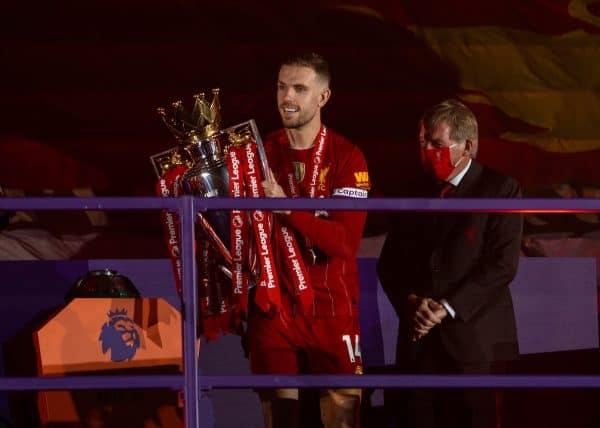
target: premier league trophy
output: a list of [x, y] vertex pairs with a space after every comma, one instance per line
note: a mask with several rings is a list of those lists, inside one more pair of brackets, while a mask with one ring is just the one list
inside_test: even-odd
[[[160, 196], [173, 197], [183, 194], [201, 197], [264, 197], [260, 183], [267, 176], [268, 168], [266, 155], [255, 122], [252, 120], [221, 130], [219, 89], [212, 89], [213, 98], [210, 104], [202, 93], [194, 96], [195, 102], [191, 111], [185, 109], [181, 101], [173, 102], [169, 111], [159, 107], [158, 113], [177, 141], [177, 146], [151, 156], [151, 161], [159, 179], [157, 191]], [[197, 215], [200, 233], [196, 236], [197, 264], [198, 262], [201, 332], [209, 339], [218, 336], [219, 331], [235, 331], [247, 311], [248, 289], [255, 284], [267, 288], [273, 285], [273, 263], [269, 235], [272, 228], [272, 217], [262, 210], [256, 210], [252, 212], [213, 210]], [[178, 290], [181, 295], [181, 263], [179, 255], [180, 241], [177, 213], [166, 211], [162, 213], [168, 247], [172, 259]], [[273, 290], [259, 294], [273, 295]]]

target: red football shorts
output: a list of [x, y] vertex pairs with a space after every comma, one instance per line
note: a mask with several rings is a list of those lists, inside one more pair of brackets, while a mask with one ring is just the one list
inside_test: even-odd
[[344, 316], [340, 317], [316, 318], [302, 314], [291, 315], [283, 311], [270, 318], [258, 310], [250, 316], [248, 323], [248, 341], [251, 370], [256, 374], [362, 374], [359, 325], [357, 317]]

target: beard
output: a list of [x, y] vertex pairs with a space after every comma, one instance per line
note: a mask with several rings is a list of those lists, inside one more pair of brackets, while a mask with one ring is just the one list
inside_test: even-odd
[[316, 115], [316, 109], [313, 113], [308, 112], [304, 112], [300, 111], [297, 117], [286, 119], [284, 113], [280, 111], [280, 114], [284, 128], [289, 129], [301, 129], [312, 121]]

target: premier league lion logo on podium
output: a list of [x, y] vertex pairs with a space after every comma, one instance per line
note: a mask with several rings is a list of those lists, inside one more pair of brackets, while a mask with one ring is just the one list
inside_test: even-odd
[[140, 337], [133, 320], [129, 318], [126, 309], [117, 309], [114, 311], [110, 311], [106, 314], [110, 319], [102, 327], [99, 339], [102, 344], [102, 353], [105, 354], [111, 349], [111, 361], [116, 362], [129, 361], [133, 359], [140, 344]]

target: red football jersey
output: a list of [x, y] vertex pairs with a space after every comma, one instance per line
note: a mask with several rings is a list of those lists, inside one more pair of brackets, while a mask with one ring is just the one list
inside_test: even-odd
[[[312, 316], [339, 316], [358, 315], [359, 290], [359, 279], [356, 255], [361, 239], [367, 213], [363, 211], [333, 211], [325, 212], [299, 211], [295, 210], [288, 216], [281, 216], [282, 220], [294, 229], [300, 245], [314, 246], [322, 255], [314, 265], [306, 264], [315, 296], [312, 311]], [[371, 187], [366, 162], [361, 150], [344, 138], [327, 129], [328, 140], [316, 183], [316, 197], [343, 197], [366, 198]], [[270, 167], [279, 183], [284, 187], [283, 162], [292, 162], [301, 197], [308, 197], [309, 181], [307, 176], [315, 147], [304, 150], [291, 149], [284, 129], [267, 136], [265, 143], [265, 148]], [[294, 306], [294, 299], [287, 295], [285, 307]], [[288, 280], [284, 275], [280, 274], [282, 281]]]

